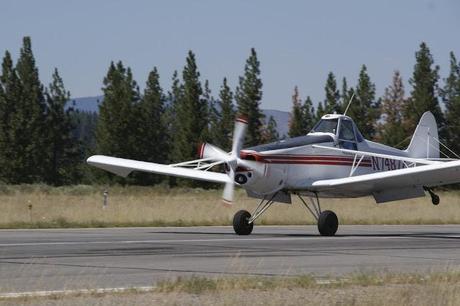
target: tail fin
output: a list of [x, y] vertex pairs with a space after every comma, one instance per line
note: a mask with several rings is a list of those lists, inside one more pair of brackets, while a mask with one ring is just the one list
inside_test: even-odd
[[409, 145], [406, 151], [409, 157], [416, 158], [439, 158], [440, 154], [439, 153], [438, 128], [435, 118], [431, 112], [425, 112], [422, 116], [417, 126], [413, 136]]

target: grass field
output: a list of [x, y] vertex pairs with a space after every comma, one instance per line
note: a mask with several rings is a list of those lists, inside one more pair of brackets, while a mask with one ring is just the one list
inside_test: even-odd
[[[221, 190], [185, 189], [181, 188], [171, 189], [162, 186], [148, 187], [134, 187], [74, 186], [57, 188], [39, 185], [26, 185], [14, 186], [2, 185], [0, 189], [0, 228], [77, 227], [140, 226], [168, 226], [219, 225], [229, 225], [235, 212], [240, 209], [254, 210], [258, 200], [248, 198], [243, 190], [237, 190], [235, 204], [229, 208], [221, 204]], [[456, 191], [439, 192], [441, 199], [441, 204], [437, 206], [432, 205], [429, 197], [376, 205], [372, 198], [346, 199], [322, 199], [322, 208], [336, 211], [340, 224], [453, 224], [460, 223], [460, 193]], [[315, 221], [295, 197], [293, 205], [277, 204], [271, 207], [256, 223], [261, 224], [315, 224]], [[105, 190], [108, 190], [107, 207], [103, 207]]]
[[194, 277], [162, 282], [148, 291], [139, 292], [134, 289], [120, 293], [101, 294], [88, 292], [84, 294], [78, 293], [64, 296], [58, 295], [43, 297], [0, 298], [0, 305], [153, 305], [357, 305], [400, 305], [404, 306], [445, 305], [460, 305], [460, 275], [457, 271], [422, 275], [418, 274], [351, 274], [339, 279], [333, 278], [319, 281], [308, 275], [294, 277], [266, 278], [245, 277], [233, 278], [214, 278]]

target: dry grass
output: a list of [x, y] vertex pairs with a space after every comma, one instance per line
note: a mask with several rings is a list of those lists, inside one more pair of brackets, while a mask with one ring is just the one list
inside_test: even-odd
[[460, 274], [452, 272], [423, 275], [417, 274], [352, 274], [340, 279], [332, 279], [329, 283], [318, 282], [308, 275], [289, 278], [256, 278], [252, 277], [232, 278], [211, 278], [195, 277], [160, 283], [157, 288], [149, 292], [138, 292], [134, 290], [118, 294], [77, 294], [73, 296], [55, 296], [43, 298], [32, 297], [0, 300], [0, 305], [155, 305], [307, 305], [427, 305], [460, 305]]
[[[230, 209], [221, 205], [221, 190], [183, 189], [169, 189], [165, 187], [109, 187], [108, 208], [103, 209], [103, 186], [78, 186], [59, 188], [37, 185], [27, 185], [23, 186], [0, 186], [0, 228], [30, 227], [94, 227], [117, 226], [151, 226], [230, 225], [234, 213], [240, 209], [254, 210], [258, 200], [247, 198], [243, 190], [236, 192], [236, 203]], [[377, 205], [372, 198], [346, 199], [322, 199], [322, 209], [333, 209], [339, 217], [341, 224], [451, 224], [460, 223], [460, 193], [456, 191], [440, 192], [441, 202], [440, 206], [433, 206], [428, 197]], [[277, 204], [270, 208], [264, 216], [257, 221], [258, 224], [315, 224], [314, 220], [295, 197], [293, 205]]]

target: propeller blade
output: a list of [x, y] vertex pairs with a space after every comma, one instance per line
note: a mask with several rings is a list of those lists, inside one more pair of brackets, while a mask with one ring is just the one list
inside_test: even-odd
[[232, 167], [231, 169], [231, 166], [228, 174], [230, 178], [230, 182], [227, 182], [225, 185], [223, 193], [223, 201], [224, 205], [232, 205], [234, 197], [234, 179], [235, 173]]
[[213, 160], [220, 161], [225, 161], [229, 159], [229, 154], [221, 149], [215, 146], [208, 143], [202, 143], [199, 149], [199, 154], [200, 158], [212, 158]]
[[239, 152], [241, 151], [244, 141], [245, 132], [248, 124], [248, 121], [244, 118], [239, 116], [236, 120], [233, 135], [232, 153], [232, 157], [234, 157], [238, 158], [239, 156]]
[[[242, 148], [244, 142], [245, 134], [248, 123], [246, 119], [242, 117], [238, 117], [236, 120], [233, 135], [232, 151], [230, 156], [226, 153], [226, 158], [222, 159], [227, 163], [229, 170], [228, 174], [230, 181], [226, 183], [224, 188], [223, 195], [223, 201], [225, 205], [231, 205], [233, 201], [234, 197], [234, 193], [235, 183], [234, 185], [235, 172], [239, 162], [239, 154]], [[221, 156], [221, 152], [217, 153], [217, 149], [213, 151], [213, 156]], [[205, 146], [204, 150], [207, 152]], [[210, 148], [208, 152], [211, 152]], [[219, 150], [223, 152], [222, 150], [218, 149]]]

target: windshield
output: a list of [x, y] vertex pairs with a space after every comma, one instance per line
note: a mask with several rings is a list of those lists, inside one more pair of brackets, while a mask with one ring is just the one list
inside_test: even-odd
[[351, 141], [355, 141], [355, 138], [353, 128], [353, 124], [351, 120], [342, 119], [341, 122], [339, 134], [339, 139], [344, 140]]
[[327, 120], [323, 119], [319, 121], [312, 130], [311, 132], [318, 132], [331, 133], [336, 134], [338, 119], [329, 119]]

